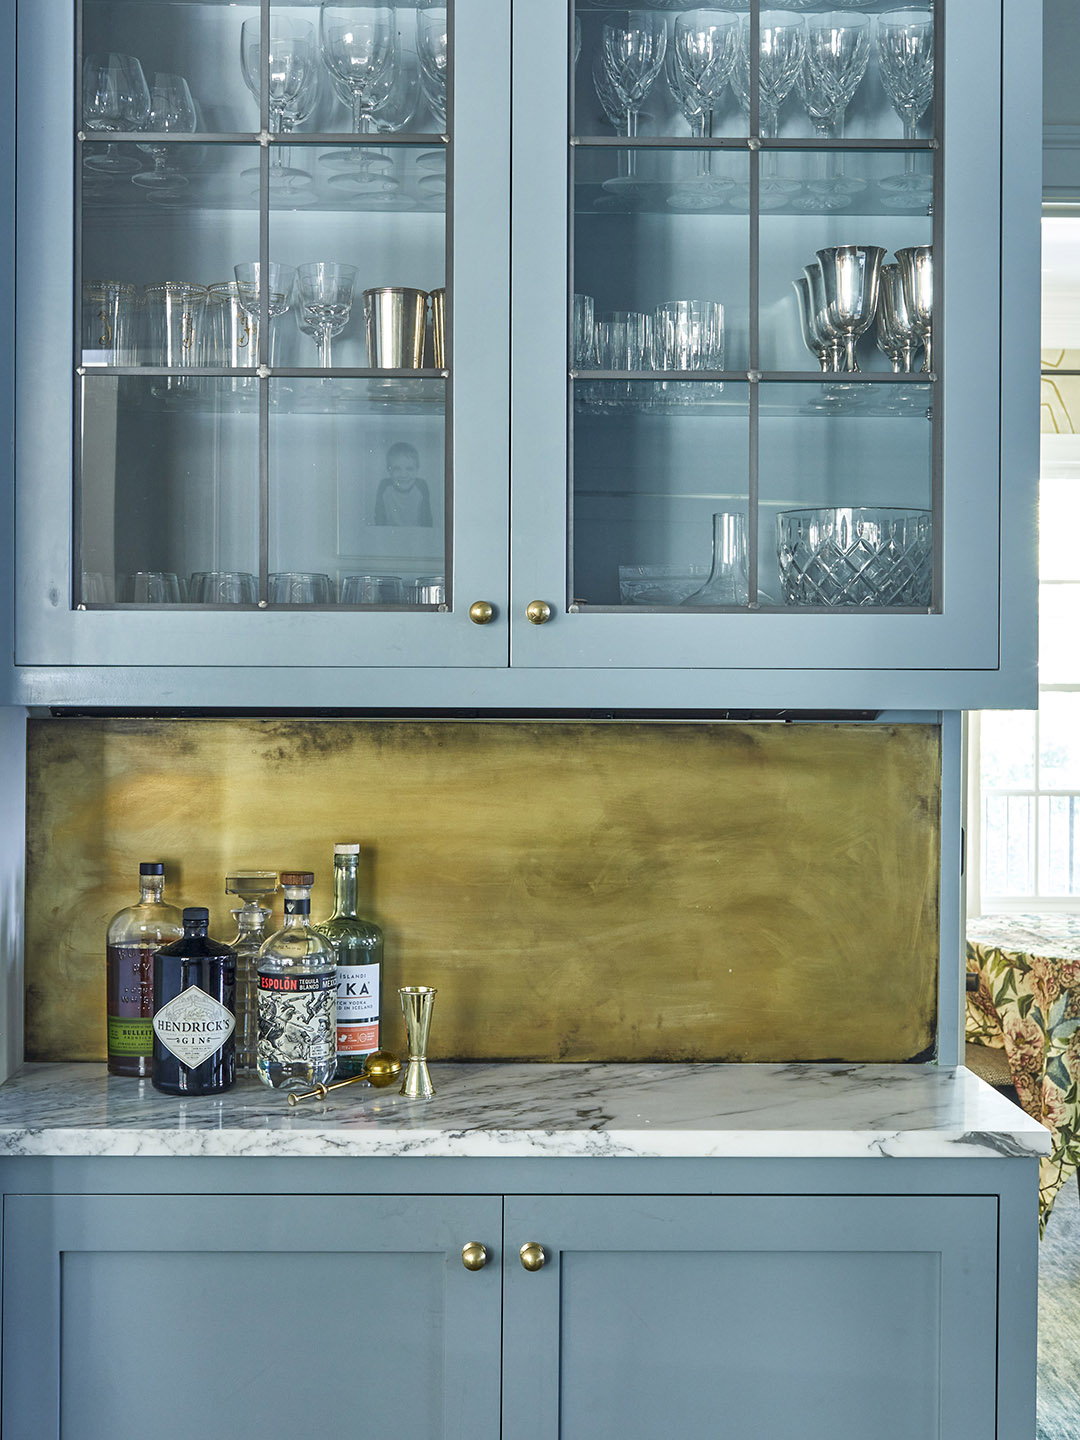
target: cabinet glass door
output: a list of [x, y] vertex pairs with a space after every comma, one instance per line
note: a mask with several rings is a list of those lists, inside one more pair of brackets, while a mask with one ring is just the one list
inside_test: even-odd
[[[958, 0], [899, 10], [882, 0], [832, 7], [816, 0], [779, 10], [760, 5], [626, 9], [598, 0], [574, 0], [567, 10], [569, 125], [564, 174], [569, 203], [562, 356], [553, 324], [544, 331], [544, 359], [565, 376], [567, 484], [560, 503], [566, 552], [532, 588], [546, 585], [568, 621], [532, 646], [524, 634], [515, 656], [526, 663], [590, 663], [600, 651], [616, 664], [874, 667], [873, 636], [900, 641], [905, 663], [922, 664], [930, 637], [959, 649], [968, 603], [946, 588], [944, 295], [995, 346], [996, 255], [973, 261], [979, 276], [958, 274], [970, 216], [951, 216], [949, 182], [962, 165], [976, 167], [987, 205], [997, 207], [994, 116], [976, 89], [981, 62], [959, 42], [950, 81], [970, 114], [970, 129], [944, 149], [946, 5], [954, 42], [972, 17]], [[995, 540], [996, 486], [986, 491], [986, 534], [950, 532], [957, 544]], [[953, 517], [970, 502], [958, 472]], [[995, 637], [985, 632], [985, 661], [996, 658]], [[984, 379], [996, 384], [992, 347]]]
[[[451, 4], [229, 4], [214, 0], [82, 0], [77, 8], [73, 142], [76, 327], [70, 609], [76, 627], [50, 648], [26, 644], [26, 660], [65, 659], [87, 633], [110, 638], [110, 658], [169, 664], [205, 660], [208, 631], [222, 660], [268, 664], [377, 664], [506, 664], [506, 647], [467, 622], [468, 605], [481, 593], [497, 605], [505, 588], [504, 546], [454, 543], [456, 526], [498, 535], [505, 471], [498, 436], [461, 482], [455, 435], [471, 428], [473, 408], [498, 398], [499, 379], [480, 373], [477, 320], [456, 326], [458, 306], [475, 317], [474, 274], [505, 274], [505, 239], [482, 218], [505, 207], [508, 180], [496, 140], [485, 158], [478, 141], [506, 132], [506, 34], [492, 3], [469, 7], [460, 22]], [[66, 59], [59, 22], [26, 40], [29, 57], [43, 66]], [[67, 351], [60, 328], [50, 363], [59, 377]], [[41, 298], [65, 308], [62, 283]], [[274, 641], [304, 649], [275, 654]]]

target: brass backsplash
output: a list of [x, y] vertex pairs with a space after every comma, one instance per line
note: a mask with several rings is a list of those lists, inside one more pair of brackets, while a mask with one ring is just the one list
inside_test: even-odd
[[930, 1049], [935, 1034], [940, 821], [940, 732], [931, 725], [755, 724], [481, 721], [51, 719], [29, 723], [26, 1048], [29, 1060], [104, 1059], [104, 931], [111, 913], [136, 899], [138, 862], [163, 859], [172, 902], [209, 905], [214, 936], [235, 932], [223, 876], [238, 867], [314, 869], [313, 913], [329, 913], [333, 842], [360, 840], [366, 912], [386, 930], [385, 1042], [400, 1049], [403, 1036], [394, 989], [403, 983], [438, 986], [430, 1054], [436, 1058], [903, 1061]]

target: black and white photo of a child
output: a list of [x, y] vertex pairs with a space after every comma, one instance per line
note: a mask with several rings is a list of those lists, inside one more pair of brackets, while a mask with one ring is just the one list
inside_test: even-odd
[[420, 476], [420, 459], [417, 447], [407, 442], [397, 442], [389, 446], [386, 457], [386, 475], [379, 483], [375, 499], [374, 522], [375, 526], [400, 526], [431, 527], [433, 523], [428, 483]]

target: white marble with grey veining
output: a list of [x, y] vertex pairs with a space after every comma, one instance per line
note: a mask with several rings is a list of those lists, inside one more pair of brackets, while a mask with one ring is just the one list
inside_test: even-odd
[[160, 1094], [147, 1082], [108, 1076], [102, 1064], [30, 1064], [0, 1088], [0, 1155], [57, 1156], [351, 1157], [404, 1155], [476, 1157], [969, 1157], [1043, 1155], [1050, 1151], [1050, 1133], [964, 1068], [842, 1064], [433, 1064], [430, 1071], [438, 1093], [428, 1102], [406, 1100], [396, 1091], [356, 1086], [291, 1109], [284, 1095], [245, 1078], [223, 1096], [179, 1099]]

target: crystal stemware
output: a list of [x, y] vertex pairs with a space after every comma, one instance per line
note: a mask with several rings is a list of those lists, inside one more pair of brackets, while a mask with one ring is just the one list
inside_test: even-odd
[[[816, 132], [821, 138], [829, 140], [842, 137], [846, 112], [865, 75], [870, 55], [870, 25], [868, 17], [848, 12], [832, 12], [808, 19], [806, 29], [806, 50], [799, 87]], [[866, 180], [843, 174], [840, 156], [831, 152], [827, 159], [827, 175], [810, 182], [810, 190], [827, 201], [838, 196], [849, 196], [866, 189]]]
[[[267, 318], [271, 319], [286, 312], [291, 306], [296, 272], [292, 267], [275, 262], [269, 262], [264, 277], [261, 262], [242, 262], [233, 267], [237, 290], [237, 297], [246, 314], [251, 317], [257, 327], [261, 321], [263, 296], [265, 296]], [[256, 342], [256, 359], [261, 361], [261, 346]]]
[[[779, 127], [779, 114], [799, 75], [805, 54], [805, 22], [802, 16], [786, 11], [763, 10], [759, 18], [759, 136], [764, 139], [775, 138]], [[731, 77], [732, 87], [748, 124], [751, 109], [750, 16], [744, 15], [741, 20]], [[759, 202], [762, 209], [778, 208], [802, 188], [798, 181], [782, 178], [777, 173], [777, 157], [775, 152], [767, 152], [762, 161]]]
[[[87, 130], [118, 133], [143, 129], [150, 104], [150, 93], [140, 61], [134, 56], [113, 52], [88, 54], [83, 66], [82, 114], [83, 124]], [[121, 154], [111, 142], [102, 154], [85, 156], [84, 164], [87, 169], [112, 174], [129, 174], [140, 169], [137, 159]]]
[[[904, 140], [911, 142], [916, 140], [918, 123], [933, 98], [934, 78], [934, 20], [932, 11], [927, 8], [889, 10], [877, 16], [875, 42], [879, 74], [884, 88], [896, 113], [902, 121]], [[883, 188], [911, 197], [911, 208], [920, 208], [933, 188], [930, 175], [917, 173], [914, 153], [910, 152], [906, 156], [903, 174], [884, 177], [881, 182]]]
[[322, 260], [301, 265], [296, 272], [299, 303], [305, 318], [311, 325], [320, 354], [320, 365], [324, 368], [331, 368], [331, 342], [347, 325], [351, 314], [355, 281], [357, 272], [355, 266]]
[[[631, 10], [626, 13], [626, 22], [610, 21], [604, 23], [601, 34], [601, 56], [606, 77], [612, 88], [626, 117], [627, 135], [631, 139], [637, 134], [637, 119], [642, 104], [661, 71], [667, 46], [667, 30], [664, 18], [647, 11]], [[632, 148], [628, 148], [627, 174], [632, 177], [636, 167], [636, 155]]]
[[729, 83], [735, 62], [738, 43], [738, 21], [730, 14], [704, 8], [681, 13], [676, 20], [672, 40], [674, 68], [681, 83], [682, 94], [697, 101], [691, 126], [693, 135], [704, 139], [709, 132], [711, 115]]
[[[160, 134], [174, 133], [189, 134], [195, 132], [197, 120], [195, 106], [186, 80], [181, 75], [159, 72], [154, 75], [150, 95], [150, 104], [144, 127], [148, 131]], [[169, 144], [158, 141], [139, 141], [138, 148], [152, 155], [154, 163], [153, 171], [142, 171], [132, 176], [132, 183], [162, 193], [180, 189], [188, 184], [187, 177], [168, 166]]]
[[880, 268], [886, 252], [880, 246], [843, 245], [823, 248], [816, 253], [824, 283], [828, 321], [842, 337], [845, 347], [845, 365], [848, 372], [859, 372], [855, 351], [858, 338], [872, 324], [877, 310]]

